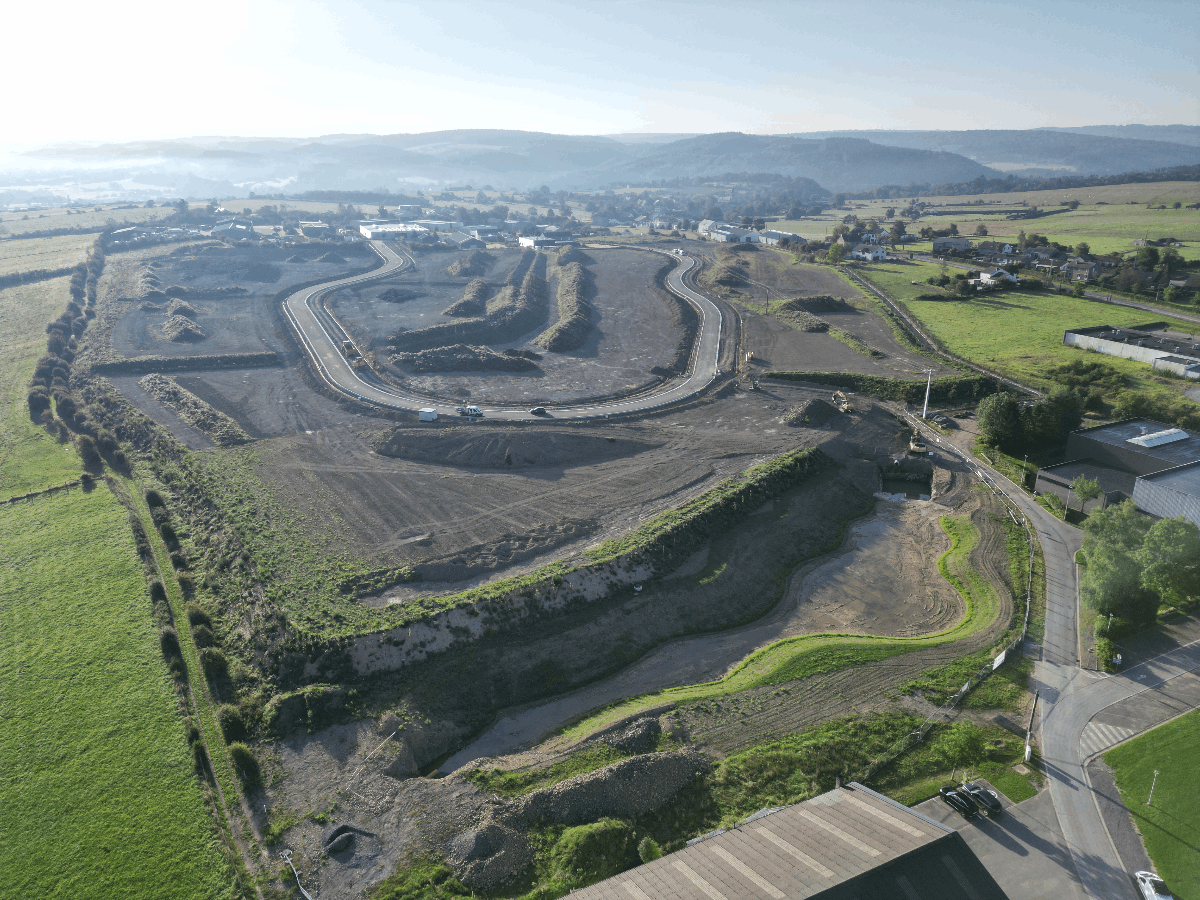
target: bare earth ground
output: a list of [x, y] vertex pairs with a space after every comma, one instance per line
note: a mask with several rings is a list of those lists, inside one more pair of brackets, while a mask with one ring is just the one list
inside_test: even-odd
[[[106, 300], [125, 299], [111, 333], [112, 348], [119, 357], [216, 355], [283, 349], [282, 337], [277, 334], [271, 300], [282, 287], [319, 278], [332, 278], [348, 269], [362, 267], [371, 261], [365, 254], [349, 255], [349, 262], [318, 262], [316, 256], [301, 262], [286, 263], [285, 249], [269, 255], [250, 249], [220, 247], [209, 244], [183, 247], [171, 250], [155, 249], [124, 254], [110, 262], [101, 284]], [[144, 281], [147, 272], [157, 279], [159, 289], [177, 285], [194, 292], [230, 286], [245, 287], [247, 294], [215, 298], [185, 298], [197, 312], [194, 320], [207, 336], [195, 342], [175, 342], [164, 338], [160, 332], [167, 315], [164, 309], [143, 309], [142, 293], [154, 286]]]
[[[423, 394], [481, 402], [560, 403], [632, 392], [657, 384], [661, 379], [649, 372], [652, 367], [670, 365], [681, 332], [672, 320], [670, 307], [652, 280], [666, 259], [658, 254], [623, 249], [588, 249], [592, 262], [586, 265], [595, 278], [596, 292], [592, 298], [593, 328], [581, 349], [553, 354], [533, 345], [532, 340], [557, 320], [556, 292], [558, 268], [551, 253], [547, 269], [550, 299], [547, 318], [534, 329], [514, 340], [489, 344], [494, 350], [529, 349], [542, 355], [537, 371], [518, 373], [499, 372], [411, 373], [395, 366], [388, 369], [389, 377]], [[399, 303], [371, 303], [374, 293], [365, 289], [359, 298], [343, 291], [334, 302], [334, 311], [383, 358], [387, 336], [398, 327], [420, 328], [455, 320], [440, 311], [460, 299], [469, 278], [452, 278], [444, 270], [459, 254], [416, 255], [417, 269], [390, 280], [390, 285], [413, 292], [415, 298]], [[484, 280], [493, 285], [500, 285], [521, 256], [516, 250], [488, 251], [495, 259]]]

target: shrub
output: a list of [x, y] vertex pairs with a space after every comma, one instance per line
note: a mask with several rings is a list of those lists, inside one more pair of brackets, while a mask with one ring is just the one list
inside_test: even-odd
[[194, 722], [188, 721], [186, 727], [186, 735], [189, 745], [194, 744], [201, 740], [201, 734], [198, 728]]
[[172, 552], [170, 555], [170, 560], [174, 568], [180, 570], [185, 570], [189, 568], [189, 564], [186, 556], [179, 552]]
[[175, 531], [169, 523], [165, 522], [158, 529], [163, 540], [169, 545], [177, 543], [177, 536]]
[[642, 839], [637, 848], [639, 857], [644, 864], [659, 858], [663, 855], [662, 849], [653, 838], [647, 836]]
[[228, 660], [222, 651], [214, 647], [202, 648], [199, 654], [200, 662], [207, 678], [214, 680], [228, 676]]
[[77, 435], [76, 442], [75, 440], [77, 450], [84, 465], [93, 469], [98, 468], [103, 464], [100, 455], [97, 450], [94, 440], [89, 436], [85, 434]]
[[162, 582], [156, 579], [149, 584], [149, 591], [152, 603], [167, 605], [168, 601], [166, 592]]
[[201, 608], [193, 604], [188, 604], [186, 608], [186, 613], [189, 624], [193, 626], [198, 626], [202, 625], [211, 628], [212, 624], [211, 617]]
[[243, 715], [235, 706], [223, 705], [218, 708], [217, 718], [225, 740], [229, 743], [244, 740], [247, 736], [248, 730]]
[[236, 742], [229, 745], [229, 754], [243, 788], [249, 790], [259, 785], [261, 781], [261, 772], [258, 762], [250, 748], [240, 742]]
[[201, 777], [208, 779], [211, 773], [211, 769], [207, 752], [202, 742], [197, 739], [192, 745], [193, 761], [196, 774]]
[[176, 631], [173, 627], [167, 626], [162, 629], [160, 633], [160, 646], [164, 657], [168, 659], [181, 658], [182, 654], [181, 648]]
[[214, 647], [216, 643], [215, 637], [210, 628], [206, 625], [201, 624], [193, 627], [192, 632], [194, 642], [198, 648]]

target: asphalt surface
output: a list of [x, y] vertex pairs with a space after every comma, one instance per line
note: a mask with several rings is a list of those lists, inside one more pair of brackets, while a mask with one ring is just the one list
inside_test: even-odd
[[[334, 388], [371, 405], [414, 412], [433, 407], [441, 415], [452, 415], [462, 401], [444, 400], [409, 393], [382, 380], [368, 368], [354, 368], [340, 347], [350, 337], [319, 300], [334, 289], [388, 277], [412, 264], [411, 260], [381, 242], [371, 241], [371, 246], [386, 261], [382, 267], [364, 275], [337, 279], [292, 293], [284, 302], [284, 310], [306, 352], [321, 377]], [[673, 379], [660, 389], [621, 400], [585, 406], [546, 407], [545, 416], [535, 416], [526, 409], [511, 407], [482, 407], [484, 417], [497, 420], [551, 420], [597, 418], [655, 409], [688, 399], [707, 387], [718, 375], [722, 316], [715, 303], [687, 286], [682, 278], [696, 263], [690, 256], [671, 255], [680, 262], [667, 277], [668, 288], [697, 306], [701, 319], [689, 371], [680, 379]]]

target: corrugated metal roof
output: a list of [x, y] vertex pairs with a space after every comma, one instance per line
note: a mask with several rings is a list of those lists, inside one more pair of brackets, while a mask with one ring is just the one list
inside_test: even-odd
[[868, 894], [884, 890], [888, 896], [907, 896], [918, 886], [922, 900], [949, 900], [966, 894], [979, 900], [1003, 900], [1004, 894], [955, 831], [860, 785], [852, 784], [767, 815], [758, 815], [696, 844], [573, 893], [573, 900], [781, 900], [792, 898], [858, 896], [869, 883]]

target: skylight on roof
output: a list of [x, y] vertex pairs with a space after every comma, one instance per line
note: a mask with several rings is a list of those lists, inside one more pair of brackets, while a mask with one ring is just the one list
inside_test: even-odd
[[1141, 435], [1136, 437], [1127, 439], [1127, 442], [1147, 448], [1151, 448], [1183, 440], [1189, 437], [1188, 432], [1174, 428], [1153, 433]]

